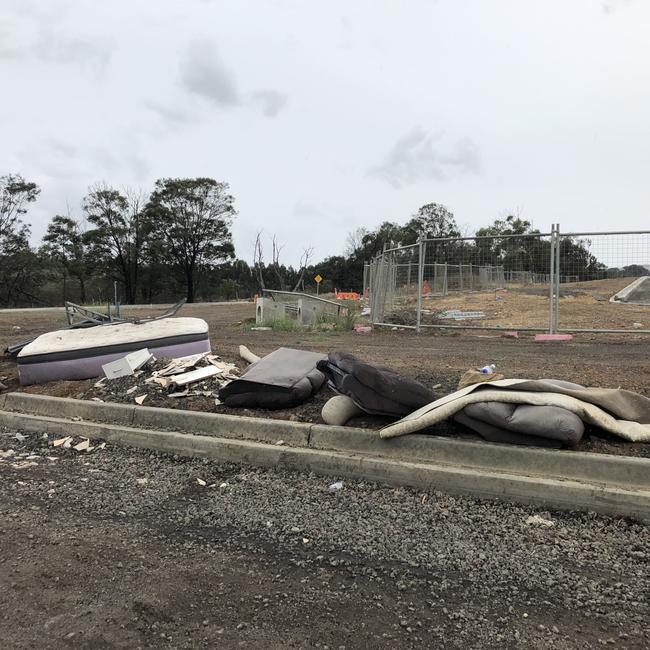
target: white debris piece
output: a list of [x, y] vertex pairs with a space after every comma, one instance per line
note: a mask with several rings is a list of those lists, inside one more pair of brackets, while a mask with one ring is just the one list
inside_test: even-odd
[[140, 478], [137, 478], [136, 481], [139, 485], [146, 485], [148, 482], [148, 478], [144, 477]]
[[207, 485], [206, 481], [200, 478], [197, 478], [196, 480], [198, 484], [198, 485], [202, 486], [206, 486]]
[[555, 526], [555, 522], [549, 519], [547, 519], [541, 516], [536, 514], [528, 517], [525, 521], [526, 525], [532, 525], [536, 526], [551, 527]]
[[447, 310], [437, 315], [441, 319], [465, 320], [482, 319], [486, 318], [485, 312], [481, 311], [469, 311], [451, 310]]
[[328, 487], [329, 492], [335, 492], [340, 491], [343, 487], [343, 481], [339, 481], [332, 484]]
[[132, 375], [154, 357], [146, 348], [128, 354], [121, 359], [109, 363], [102, 366], [106, 378], [111, 379]]
[[175, 376], [173, 382], [177, 386], [185, 386], [222, 373], [222, 370], [212, 365], [209, 365]]
[[63, 438], [59, 439], [53, 441], [53, 446], [56, 447], [61, 446], [65, 446], [66, 442], [68, 443], [72, 441], [72, 437], [68, 436]]
[[142, 405], [145, 400], [147, 396], [145, 393], [144, 395], [138, 396], [135, 397], [134, 400], [138, 405]]
[[27, 437], [20, 433], [16, 433], [14, 436], [14, 438], [20, 442], [24, 441], [26, 438]]
[[4, 458], [8, 458], [12, 456], [16, 453], [13, 449], [9, 449], [4, 451], [0, 449], [0, 459]]
[[164, 368], [155, 373], [155, 376], [160, 377], [181, 374], [194, 367], [204, 358], [210, 354], [206, 352], [204, 353], [200, 353], [184, 357], [175, 358]]
[[85, 439], [73, 447], [75, 450], [80, 452], [83, 451], [89, 451], [93, 448], [91, 447], [90, 446], [89, 439]]
[[129, 394], [131, 394], [137, 390], [138, 390], [139, 387], [137, 385], [128, 389], [126, 392], [127, 396]]

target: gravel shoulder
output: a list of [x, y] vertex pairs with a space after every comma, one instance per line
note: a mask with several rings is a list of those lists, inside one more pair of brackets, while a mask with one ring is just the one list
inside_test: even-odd
[[[649, 648], [650, 527], [631, 521], [577, 513], [540, 512], [532, 508], [346, 480], [340, 492], [327, 490], [334, 479], [190, 459], [110, 446], [88, 453], [58, 448], [36, 433], [19, 442], [12, 432], [0, 433], [0, 450], [14, 449], [15, 455], [0, 461], [1, 607], [0, 646], [8, 648], [194, 648], [198, 647], [299, 648], [592, 648], [596, 647]], [[552, 522], [550, 526], [525, 523], [535, 513]]]

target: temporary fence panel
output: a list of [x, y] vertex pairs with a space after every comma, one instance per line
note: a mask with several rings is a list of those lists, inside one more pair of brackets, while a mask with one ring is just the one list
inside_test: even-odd
[[626, 232], [558, 233], [559, 248], [557, 314], [553, 329], [559, 332], [573, 332], [580, 331], [650, 333], [650, 231], [624, 231]]

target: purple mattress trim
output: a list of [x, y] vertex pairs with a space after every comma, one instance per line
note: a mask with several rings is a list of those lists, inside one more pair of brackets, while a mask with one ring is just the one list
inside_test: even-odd
[[[18, 365], [20, 384], [26, 385], [58, 380], [77, 380], [93, 378], [103, 376], [102, 365], [123, 358], [126, 353], [120, 352], [71, 360], [67, 360]], [[174, 358], [211, 351], [210, 343], [208, 339], [204, 340], [160, 347], [146, 346], [153, 355], [160, 358], [165, 357]]]

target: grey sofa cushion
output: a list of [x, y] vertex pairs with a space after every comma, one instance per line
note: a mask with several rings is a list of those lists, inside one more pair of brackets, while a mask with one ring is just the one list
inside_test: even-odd
[[226, 406], [235, 407], [277, 409], [288, 408], [300, 404], [321, 388], [325, 380], [324, 375], [316, 369], [316, 363], [325, 358], [324, 354], [286, 348], [281, 348], [250, 365], [238, 379], [231, 382], [219, 391], [219, 398]]
[[424, 385], [412, 379], [404, 377], [389, 369], [375, 366], [362, 361], [350, 354], [341, 352], [334, 352], [329, 354], [326, 361], [320, 361], [316, 367], [326, 375], [332, 389], [351, 398], [357, 406], [367, 413], [397, 417], [402, 417], [433, 401], [435, 396]]
[[[572, 446], [579, 442], [584, 432], [584, 424], [578, 416], [568, 410], [554, 406], [519, 405], [499, 402], [483, 402], [468, 405], [456, 415], [455, 419], [473, 429], [482, 436], [485, 431], [492, 436], [497, 434], [490, 429], [483, 428], [483, 432], [476, 427], [477, 422], [492, 427], [497, 431], [514, 433], [522, 438], [517, 440], [519, 444], [526, 444], [526, 437], [533, 438], [539, 438], [556, 441], [561, 446]], [[463, 418], [467, 419], [464, 423]]]

